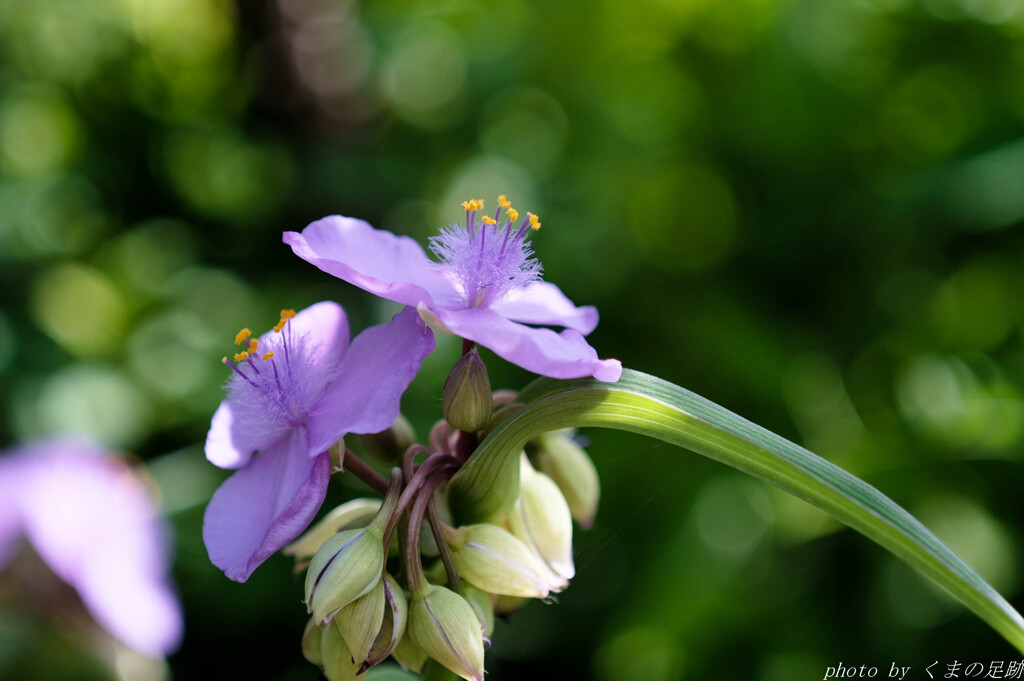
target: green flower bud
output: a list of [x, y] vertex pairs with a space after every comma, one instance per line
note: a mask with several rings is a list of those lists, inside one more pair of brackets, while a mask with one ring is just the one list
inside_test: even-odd
[[575, 573], [572, 555], [572, 520], [568, 504], [558, 487], [551, 478], [535, 470], [524, 454], [521, 458], [520, 477], [520, 495], [508, 522], [513, 534], [537, 552], [556, 578], [552, 586], [553, 590], [561, 590], [556, 584], [560, 582], [563, 588]]
[[283, 553], [295, 557], [297, 569], [302, 569], [326, 541], [341, 530], [364, 526], [379, 510], [382, 502], [378, 499], [353, 499], [335, 508], [294, 542], [283, 549]]
[[307, 624], [302, 639], [302, 648], [303, 656], [311, 663], [321, 668], [323, 667], [322, 646], [321, 647], [322, 635], [322, 630], [317, 624], [315, 620], [311, 618]]
[[383, 576], [370, 591], [340, 609], [332, 620], [345, 640], [354, 661], [361, 667], [368, 657], [372, 646], [382, 626], [385, 608], [385, 596]]
[[382, 532], [372, 525], [365, 529], [343, 531], [333, 536], [325, 542], [313, 557], [306, 574], [305, 587], [305, 602], [315, 621], [325, 622], [331, 619], [337, 611], [371, 590], [380, 580], [385, 558]]
[[321, 641], [322, 666], [324, 674], [329, 681], [356, 681], [364, 677], [359, 670], [359, 664], [354, 661], [347, 644], [337, 626], [332, 622], [323, 626]]
[[490, 418], [492, 403], [490, 383], [486, 368], [475, 347], [456, 363], [446, 379], [443, 391], [442, 405], [445, 418], [453, 428], [469, 432], [474, 432], [482, 429], [487, 425]]
[[374, 641], [366, 658], [361, 667], [364, 671], [374, 666], [385, 659], [394, 652], [397, 646], [404, 636], [407, 624], [409, 608], [404, 592], [396, 580], [390, 574], [384, 573], [382, 581], [384, 596], [384, 608], [382, 621]]
[[469, 604], [477, 617], [483, 631], [483, 635], [485, 639], [492, 635], [494, 628], [494, 603], [491, 595], [463, 580], [459, 593]]
[[313, 557], [307, 570], [305, 582], [305, 602], [317, 623], [331, 620], [337, 611], [371, 590], [380, 580], [386, 556], [383, 538], [385, 529], [396, 510], [401, 490], [401, 472], [396, 468], [392, 472], [388, 490], [376, 514], [366, 527], [339, 532], [325, 541]]
[[363, 435], [359, 436], [360, 442], [367, 453], [384, 463], [394, 465], [398, 463], [407, 449], [414, 444], [416, 440], [414, 430], [410, 422], [403, 416], [399, 414], [391, 426], [387, 429], [378, 433]]
[[532, 459], [537, 469], [549, 476], [558, 486], [565, 498], [573, 518], [585, 528], [589, 528], [593, 523], [600, 495], [600, 484], [596, 468], [587, 453], [572, 440], [572, 430], [551, 432], [538, 439], [538, 448]]
[[475, 586], [489, 593], [536, 598], [546, 598], [549, 592], [544, 566], [524, 543], [502, 528], [488, 524], [477, 524], [464, 527], [452, 532], [449, 543], [456, 568], [461, 576]]
[[416, 673], [420, 673], [424, 665], [429, 658], [427, 654], [413, 642], [407, 632], [398, 642], [391, 654], [393, 658], [404, 670]]
[[407, 631], [414, 643], [433, 659], [468, 681], [483, 681], [484, 673], [483, 665], [484, 649], [481, 625], [469, 604], [459, 595], [446, 588], [425, 584], [421, 592], [413, 594]]

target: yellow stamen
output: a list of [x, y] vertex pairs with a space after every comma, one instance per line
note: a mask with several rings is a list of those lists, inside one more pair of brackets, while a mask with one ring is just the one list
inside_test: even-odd
[[493, 218], [489, 216], [483, 216], [482, 221], [486, 224], [491, 225], [495, 225], [497, 221]]
[[528, 212], [527, 214], [529, 217], [530, 227], [535, 230], [539, 230], [541, 226], [541, 223], [538, 216]]
[[273, 327], [274, 332], [279, 333], [283, 329], [287, 322], [287, 319], [283, 318], [278, 322], [278, 324]]
[[221, 361], [225, 364], [228, 364], [228, 360], [226, 356], [224, 356]]
[[474, 203], [472, 200], [462, 201], [461, 205], [463, 209], [469, 211], [474, 209], [473, 207]]
[[500, 195], [498, 198], [498, 202], [501, 207], [507, 209], [512, 205], [507, 199], [506, 195]]
[[515, 209], [508, 205], [507, 211], [510, 221], [515, 222], [519, 216], [519, 212]]
[[249, 347], [248, 352], [251, 354], [256, 355], [258, 342], [255, 338], [249, 341]]
[[245, 351], [240, 352], [234, 355], [234, 359], [237, 363], [243, 361], [249, 357], [249, 353]]
[[281, 318], [286, 319], [290, 319], [296, 317], [296, 312], [292, 309], [282, 309], [280, 314]]
[[482, 199], [474, 199], [473, 202], [475, 211], [476, 210], [483, 210], [484, 208], [484, 200]]
[[250, 329], [244, 328], [236, 334], [235, 340], [235, 344], [239, 345], [247, 339], [252, 335]]
[[263, 355], [262, 355], [261, 359], [265, 361], [273, 357], [274, 355], [274, 351], [270, 351]]

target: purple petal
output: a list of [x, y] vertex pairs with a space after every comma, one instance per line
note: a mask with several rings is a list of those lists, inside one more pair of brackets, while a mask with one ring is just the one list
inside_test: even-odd
[[[304, 339], [304, 344], [310, 350], [305, 355], [303, 362], [308, 363], [311, 377], [322, 376], [321, 380], [329, 380], [349, 345], [350, 331], [345, 312], [339, 304], [331, 301], [323, 301], [312, 305], [298, 312], [296, 316], [289, 320], [280, 334], [271, 330], [261, 336], [259, 344], [259, 352], [263, 352], [263, 348], [274, 349], [280, 354], [280, 349], [273, 348], [271, 338], [277, 344], [283, 334], [291, 334], [289, 341]], [[316, 386], [310, 389], [318, 390], [321, 386]]]
[[389, 427], [399, 413], [401, 396], [416, 375], [424, 358], [434, 349], [433, 333], [427, 328], [415, 308], [407, 307], [386, 324], [369, 328], [356, 337], [341, 363], [337, 377], [321, 400], [315, 413], [308, 418], [311, 453], [326, 450], [346, 433], [374, 433]]
[[[273, 362], [281, 367], [282, 377], [275, 383], [270, 362], [256, 361], [264, 373], [257, 377], [244, 362], [241, 367], [266, 391], [287, 390], [290, 395], [299, 395], [296, 401], [303, 402], [302, 394], [311, 402], [321, 395], [327, 382], [336, 375], [338, 363], [349, 346], [349, 327], [344, 310], [338, 304], [328, 301], [315, 304], [303, 310], [288, 322], [281, 333], [270, 331], [260, 336], [258, 354], [271, 349], [275, 351]], [[205, 447], [207, 459], [221, 468], [238, 468], [247, 464], [255, 451], [270, 448], [290, 432], [293, 427], [286, 421], [282, 421], [278, 412], [269, 413], [260, 393], [244, 386], [233, 386], [231, 396], [222, 403], [213, 416]], [[289, 344], [291, 355], [281, 347], [286, 340]]]
[[230, 402], [226, 399], [220, 405], [214, 414], [205, 444], [205, 451], [207, 459], [218, 467], [231, 469], [238, 468], [248, 463], [254, 451], [258, 448], [260, 443], [246, 439], [244, 432], [235, 432], [234, 419]]
[[304, 431], [300, 430], [276, 445], [257, 454], [250, 463], [229, 477], [214, 494], [205, 512], [203, 530], [203, 537], [211, 561], [232, 580], [244, 582], [256, 568], [271, 555], [293, 540], [308, 526], [323, 502], [330, 473], [330, 462], [327, 454], [310, 458]]
[[440, 304], [449, 304], [459, 296], [456, 287], [443, 273], [442, 269], [429, 260], [422, 248], [411, 238], [376, 229], [364, 221], [341, 216], [330, 216], [312, 223], [300, 233], [284, 232], [283, 241], [291, 246], [294, 253], [324, 271], [377, 295], [403, 304], [415, 306], [422, 301], [431, 301]]
[[26, 535], [39, 555], [60, 578], [75, 587], [92, 616], [113, 635], [142, 653], [157, 656], [171, 652], [179, 645], [182, 633], [182, 613], [176, 596], [168, 585], [169, 555], [167, 532], [143, 482], [127, 466], [103, 456], [98, 449], [65, 443], [51, 443], [27, 449], [20, 472], [18, 501]]
[[620, 361], [612, 359], [601, 360], [579, 332], [569, 329], [556, 333], [550, 329], [529, 327], [509, 320], [490, 309], [472, 308], [461, 310], [433, 310], [441, 322], [454, 334], [474, 341], [488, 348], [506, 360], [532, 372], [554, 378], [575, 378], [590, 376], [603, 381], [613, 382], [619, 379], [622, 369]]
[[577, 307], [562, 292], [556, 285], [546, 282], [536, 281], [511, 291], [505, 301], [492, 304], [491, 308], [509, 319], [530, 324], [561, 326], [577, 330], [584, 335], [591, 333], [598, 323], [598, 313], [596, 308], [592, 306]]

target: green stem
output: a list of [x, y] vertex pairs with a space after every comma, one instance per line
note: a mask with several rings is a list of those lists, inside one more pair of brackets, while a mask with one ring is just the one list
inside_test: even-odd
[[872, 486], [814, 454], [682, 388], [642, 373], [626, 370], [618, 383], [611, 384], [588, 379], [568, 381], [541, 379], [528, 386], [517, 399], [528, 405], [500, 425], [484, 440], [449, 485], [449, 501], [458, 525], [505, 518], [518, 496], [519, 453], [529, 440], [552, 429], [587, 426], [610, 427], [647, 435], [692, 450], [764, 480], [824, 510], [881, 545], [941, 585], [1024, 653], [1024, 619], [975, 571], [910, 514]]

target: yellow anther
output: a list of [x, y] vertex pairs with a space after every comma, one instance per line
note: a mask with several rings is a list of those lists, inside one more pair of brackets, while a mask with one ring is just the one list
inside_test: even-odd
[[249, 347], [248, 352], [253, 355], [256, 354], [258, 342], [255, 338], [249, 341]]
[[224, 356], [221, 361], [225, 364], [228, 364], [228, 360], [226, 356]]
[[286, 324], [288, 319], [282, 318], [273, 328], [274, 332], [280, 333]]
[[538, 216], [528, 212], [527, 214], [529, 217], [530, 227], [535, 230], [539, 230], [541, 226], [541, 223]]
[[296, 313], [294, 309], [281, 309], [280, 315], [282, 319], [290, 319], [295, 317]]
[[475, 211], [476, 210], [483, 210], [485, 205], [483, 199], [474, 199], [473, 201]]
[[240, 352], [234, 355], [234, 359], [237, 363], [243, 361], [249, 357], [249, 353], [245, 351]]
[[501, 207], [507, 209], [512, 205], [507, 199], [506, 195], [500, 195], [498, 198], [498, 202]]
[[235, 341], [236, 346], [241, 344], [252, 335], [250, 329], [244, 328], [236, 334]]
[[474, 210], [474, 201], [470, 200], [466, 200], [468, 201], [463, 201], [461, 204], [462, 208], [468, 211], [473, 210]]
[[262, 355], [261, 359], [265, 361], [273, 357], [274, 355], [274, 351], [270, 351], [263, 355]]
[[493, 218], [489, 216], [483, 216], [482, 221], [486, 224], [491, 225], [495, 225], [497, 221]]
[[519, 216], [519, 212], [515, 209], [508, 205], [507, 210], [509, 219], [513, 222], [517, 220]]

